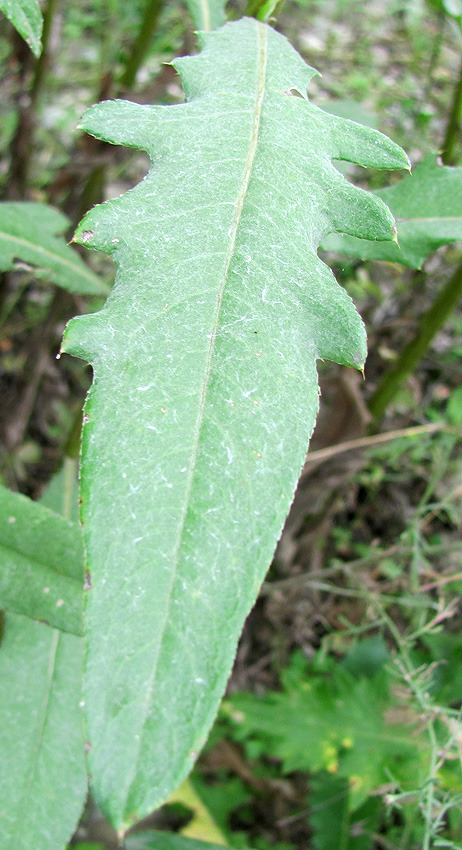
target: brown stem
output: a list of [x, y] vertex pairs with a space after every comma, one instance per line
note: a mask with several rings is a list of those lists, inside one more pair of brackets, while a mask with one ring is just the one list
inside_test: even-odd
[[[27, 197], [29, 186], [29, 175], [34, 146], [35, 129], [37, 121], [37, 104], [43, 88], [50, 60], [50, 37], [54, 18], [59, 0], [48, 0], [44, 15], [44, 19], [42, 35], [42, 52], [36, 63], [31, 85], [27, 95], [23, 90], [19, 93], [18, 102], [18, 123], [10, 145], [10, 166], [6, 193], [8, 198], [14, 200], [22, 200]], [[20, 82], [22, 87], [29, 72], [32, 56], [29, 51], [28, 59], [20, 64]]]
[[458, 80], [454, 90], [452, 103], [450, 110], [441, 154], [442, 160], [445, 165], [453, 165], [457, 164], [458, 158], [458, 148], [461, 134], [462, 116], [462, 58], [459, 73]]

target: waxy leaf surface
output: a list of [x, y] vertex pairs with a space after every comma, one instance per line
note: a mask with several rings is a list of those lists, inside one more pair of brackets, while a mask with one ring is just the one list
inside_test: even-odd
[[27, 498], [0, 486], [0, 607], [13, 613], [22, 614], [32, 619], [41, 620], [61, 630], [78, 635], [82, 633], [83, 599], [83, 541], [80, 527]]
[[4, 13], [27, 43], [36, 57], [40, 56], [41, 50], [41, 40], [43, 21], [39, 3], [38, 0], [0, 0], [0, 10]]
[[106, 295], [110, 288], [94, 274], [83, 262], [75, 251], [67, 245], [61, 234], [69, 227], [69, 220], [55, 209], [45, 204], [26, 202], [0, 202], [0, 271], [31, 268], [38, 277], [45, 278], [66, 290], [81, 294]]
[[85, 116], [84, 127], [96, 137], [148, 150], [154, 166], [143, 182], [127, 194], [89, 212], [77, 231], [76, 240], [112, 255], [118, 268], [115, 287], [102, 312], [72, 320], [65, 335], [64, 350], [91, 361], [95, 373], [83, 427], [81, 483], [82, 513], [91, 586], [86, 595], [87, 652], [86, 695], [90, 771], [96, 800], [120, 831], [161, 803], [190, 771], [215, 716], [233, 662], [238, 637], [268, 567], [294, 492], [318, 409], [317, 357], [362, 367], [366, 352], [365, 331], [352, 303], [315, 252], [324, 234], [335, 229], [375, 239], [393, 238], [393, 219], [382, 201], [350, 185], [333, 166], [330, 158], [344, 158], [379, 167], [405, 167], [408, 161], [400, 148], [376, 132], [324, 113], [309, 103], [305, 93], [313, 73], [281, 34], [249, 18], [203, 36], [204, 50], [198, 57], [177, 59], [188, 102], [168, 108], [113, 102], [96, 105]]
[[462, 167], [438, 166], [436, 156], [430, 155], [418, 166], [411, 176], [406, 176], [394, 186], [374, 193], [388, 205], [396, 220], [398, 243], [389, 243], [366, 241], [350, 235], [331, 234], [323, 243], [323, 248], [367, 260], [383, 260], [400, 263], [415, 268], [420, 268], [428, 255], [439, 247], [462, 239]]

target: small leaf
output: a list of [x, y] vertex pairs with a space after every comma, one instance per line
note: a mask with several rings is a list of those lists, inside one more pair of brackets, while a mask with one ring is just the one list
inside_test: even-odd
[[0, 8], [25, 40], [36, 57], [40, 55], [42, 47], [41, 40], [43, 21], [38, 0], [0, 0]]
[[203, 36], [206, 47], [198, 57], [176, 59], [189, 102], [171, 107], [152, 107], [117, 101], [99, 104], [87, 113], [83, 126], [96, 137], [148, 150], [154, 163], [151, 173], [131, 192], [91, 211], [80, 225], [75, 240], [113, 255], [118, 268], [116, 287], [102, 312], [73, 320], [67, 328], [63, 349], [93, 362], [94, 383], [87, 402], [83, 432], [81, 482], [82, 511], [92, 588], [86, 596], [87, 652], [86, 693], [90, 769], [95, 799], [120, 832], [164, 801], [190, 770], [211, 726], [234, 659], [238, 637], [268, 567], [294, 493], [318, 407], [317, 357], [362, 367], [366, 352], [365, 329], [351, 301], [316, 254], [316, 246], [328, 231], [337, 229], [376, 239], [393, 238], [393, 219], [382, 201], [350, 185], [330, 162], [341, 157], [380, 167], [404, 167], [408, 161], [401, 149], [377, 132], [327, 114], [310, 104], [304, 93], [313, 73], [281, 34], [253, 19], [244, 19]]
[[67, 218], [55, 209], [45, 204], [26, 202], [0, 203], [0, 271], [15, 270], [30, 266], [36, 276], [46, 278], [62, 288], [75, 293], [95, 295], [106, 295], [109, 289], [83, 262], [75, 251], [68, 246], [60, 235], [70, 226]]
[[26, 497], [0, 487], [0, 606], [8, 611], [46, 622], [63, 631], [79, 635], [82, 631], [83, 593], [83, 542], [80, 528]]
[[323, 241], [323, 248], [367, 260], [385, 260], [420, 269], [427, 255], [442, 246], [462, 239], [462, 167], [438, 166], [436, 155], [430, 155], [416, 168], [412, 176], [406, 176], [395, 186], [375, 192], [389, 207], [396, 219], [398, 244], [368, 241], [349, 235], [331, 235]]
[[196, 28], [200, 32], [209, 31], [217, 28], [221, 26], [225, 23], [225, 8], [227, 0], [187, 0], [185, 1]]

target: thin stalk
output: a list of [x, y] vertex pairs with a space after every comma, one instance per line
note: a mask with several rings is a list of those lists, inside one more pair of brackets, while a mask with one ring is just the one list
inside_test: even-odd
[[455, 165], [458, 160], [458, 147], [461, 135], [462, 115], [462, 57], [461, 59], [458, 80], [454, 90], [452, 103], [450, 110], [441, 154], [442, 160], [445, 165]]
[[22, 200], [27, 196], [29, 181], [29, 172], [33, 153], [36, 122], [36, 111], [38, 100], [43, 88], [49, 63], [49, 45], [53, 22], [59, 0], [48, 0], [44, 13], [42, 36], [42, 52], [35, 66], [31, 85], [25, 105], [20, 102], [18, 112], [18, 124], [10, 145], [10, 167], [8, 181], [7, 195], [9, 199]]
[[122, 88], [131, 89], [135, 81], [137, 73], [144, 60], [157, 25], [158, 19], [165, 0], [148, 0], [145, 10], [141, 26], [130, 53], [125, 62], [125, 68], [120, 81]]
[[457, 305], [462, 295], [462, 264], [460, 264], [429, 309], [421, 319], [417, 333], [405, 348], [392, 366], [386, 371], [368, 402], [368, 408], [376, 424], [383, 417], [389, 405], [393, 400], [405, 379], [410, 375], [425, 355], [434, 337], [443, 326]]
[[50, 56], [49, 53], [49, 45], [53, 22], [58, 6], [59, 0], [48, 0], [44, 13], [43, 19], [42, 42], [42, 51], [36, 65], [30, 94], [31, 104], [35, 107], [42, 90], [48, 69]]
[[260, 21], [272, 24], [276, 22], [279, 15], [286, 0], [248, 0], [247, 6], [244, 14], [249, 17], [253, 17]]

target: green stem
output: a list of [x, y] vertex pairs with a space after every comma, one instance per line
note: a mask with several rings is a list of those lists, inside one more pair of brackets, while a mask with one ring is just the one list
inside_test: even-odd
[[423, 315], [416, 335], [408, 344], [402, 352], [395, 363], [386, 371], [371, 397], [368, 404], [368, 408], [375, 422], [383, 417], [388, 406], [396, 395], [402, 383], [413, 371], [425, 355], [434, 337], [443, 326], [457, 305], [462, 295], [462, 263], [456, 270], [427, 312]]
[[58, 7], [59, 0], [48, 0], [44, 13], [43, 19], [42, 42], [42, 51], [36, 65], [30, 95], [32, 107], [35, 107], [43, 87], [49, 64], [49, 44], [53, 21]]
[[144, 60], [157, 24], [164, 0], [148, 0], [141, 25], [140, 29], [134, 43], [130, 54], [125, 63], [125, 68], [120, 81], [122, 87], [128, 89], [132, 87], [135, 81], [137, 73]]
[[267, 23], [275, 23], [280, 13], [285, 2], [285, 0], [248, 0], [247, 6], [244, 14], [249, 17], [253, 17], [260, 21]]
[[461, 134], [462, 114], [462, 58], [461, 61], [458, 80], [455, 87], [444, 139], [442, 150], [442, 160], [445, 165], [455, 165], [458, 159], [457, 150]]

